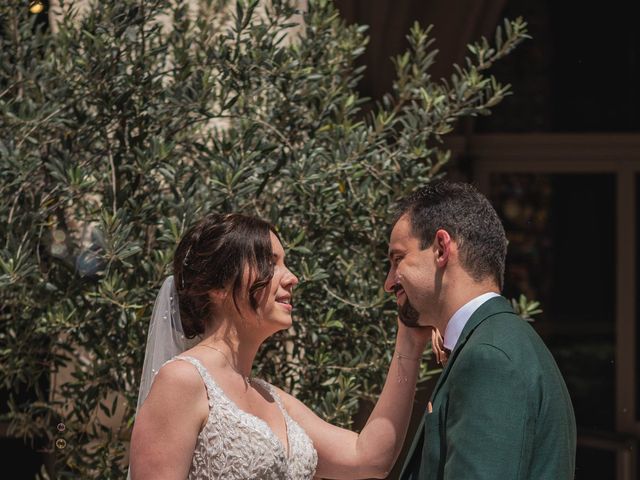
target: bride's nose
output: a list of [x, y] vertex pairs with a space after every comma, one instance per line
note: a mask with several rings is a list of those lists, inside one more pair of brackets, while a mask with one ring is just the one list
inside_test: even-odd
[[299, 282], [299, 280], [288, 268], [283, 278], [282, 284], [286, 287], [292, 287], [296, 286]]

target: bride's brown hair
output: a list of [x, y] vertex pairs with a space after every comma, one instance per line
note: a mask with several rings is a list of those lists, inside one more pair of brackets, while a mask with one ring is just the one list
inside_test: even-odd
[[177, 290], [182, 324], [186, 337], [191, 338], [204, 332], [205, 322], [212, 317], [211, 301], [208, 294], [211, 290], [225, 288], [231, 286], [235, 307], [239, 310], [237, 299], [243, 288], [243, 274], [246, 266], [252, 274], [252, 280], [248, 290], [250, 307], [255, 311], [258, 305], [257, 294], [268, 285], [273, 276], [273, 253], [270, 236], [271, 231], [277, 236], [274, 226], [261, 219], [240, 214], [209, 214], [185, 232], [175, 252], [173, 264], [174, 278]]

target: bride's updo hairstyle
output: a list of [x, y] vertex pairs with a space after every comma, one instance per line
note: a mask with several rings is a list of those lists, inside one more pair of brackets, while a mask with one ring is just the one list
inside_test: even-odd
[[250, 281], [248, 293], [250, 307], [255, 311], [258, 305], [257, 295], [268, 285], [273, 276], [273, 254], [270, 236], [270, 231], [277, 235], [273, 226], [264, 220], [240, 214], [209, 214], [186, 231], [175, 252], [173, 264], [174, 278], [178, 294], [181, 320], [185, 334], [189, 339], [204, 333], [205, 323], [213, 316], [209, 294], [211, 290], [231, 287], [235, 307], [239, 312], [238, 297], [242, 297], [244, 270], [248, 268]]

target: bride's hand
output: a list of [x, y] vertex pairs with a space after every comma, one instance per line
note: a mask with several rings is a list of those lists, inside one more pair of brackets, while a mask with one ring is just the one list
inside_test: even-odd
[[[416, 353], [419, 357], [424, 350], [427, 344], [433, 337], [433, 332], [435, 329], [429, 326], [407, 327], [398, 317], [397, 321], [398, 325], [397, 344], [397, 349], [405, 348], [412, 353]], [[400, 353], [404, 353], [401, 350]]]
[[444, 344], [444, 340], [439, 330], [435, 326], [432, 330], [432, 337], [431, 341], [432, 345], [432, 350], [438, 364], [442, 365], [447, 359], [448, 355], [445, 350]]

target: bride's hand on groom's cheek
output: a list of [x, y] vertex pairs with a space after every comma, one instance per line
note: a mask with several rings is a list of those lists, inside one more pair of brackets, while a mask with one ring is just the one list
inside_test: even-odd
[[398, 345], [403, 344], [408, 344], [412, 349], [419, 350], [420, 354], [425, 349], [428, 342], [432, 340], [433, 334], [433, 328], [429, 326], [414, 326], [410, 327], [404, 324], [401, 319], [397, 316], [398, 332], [398, 337], [397, 341]]

